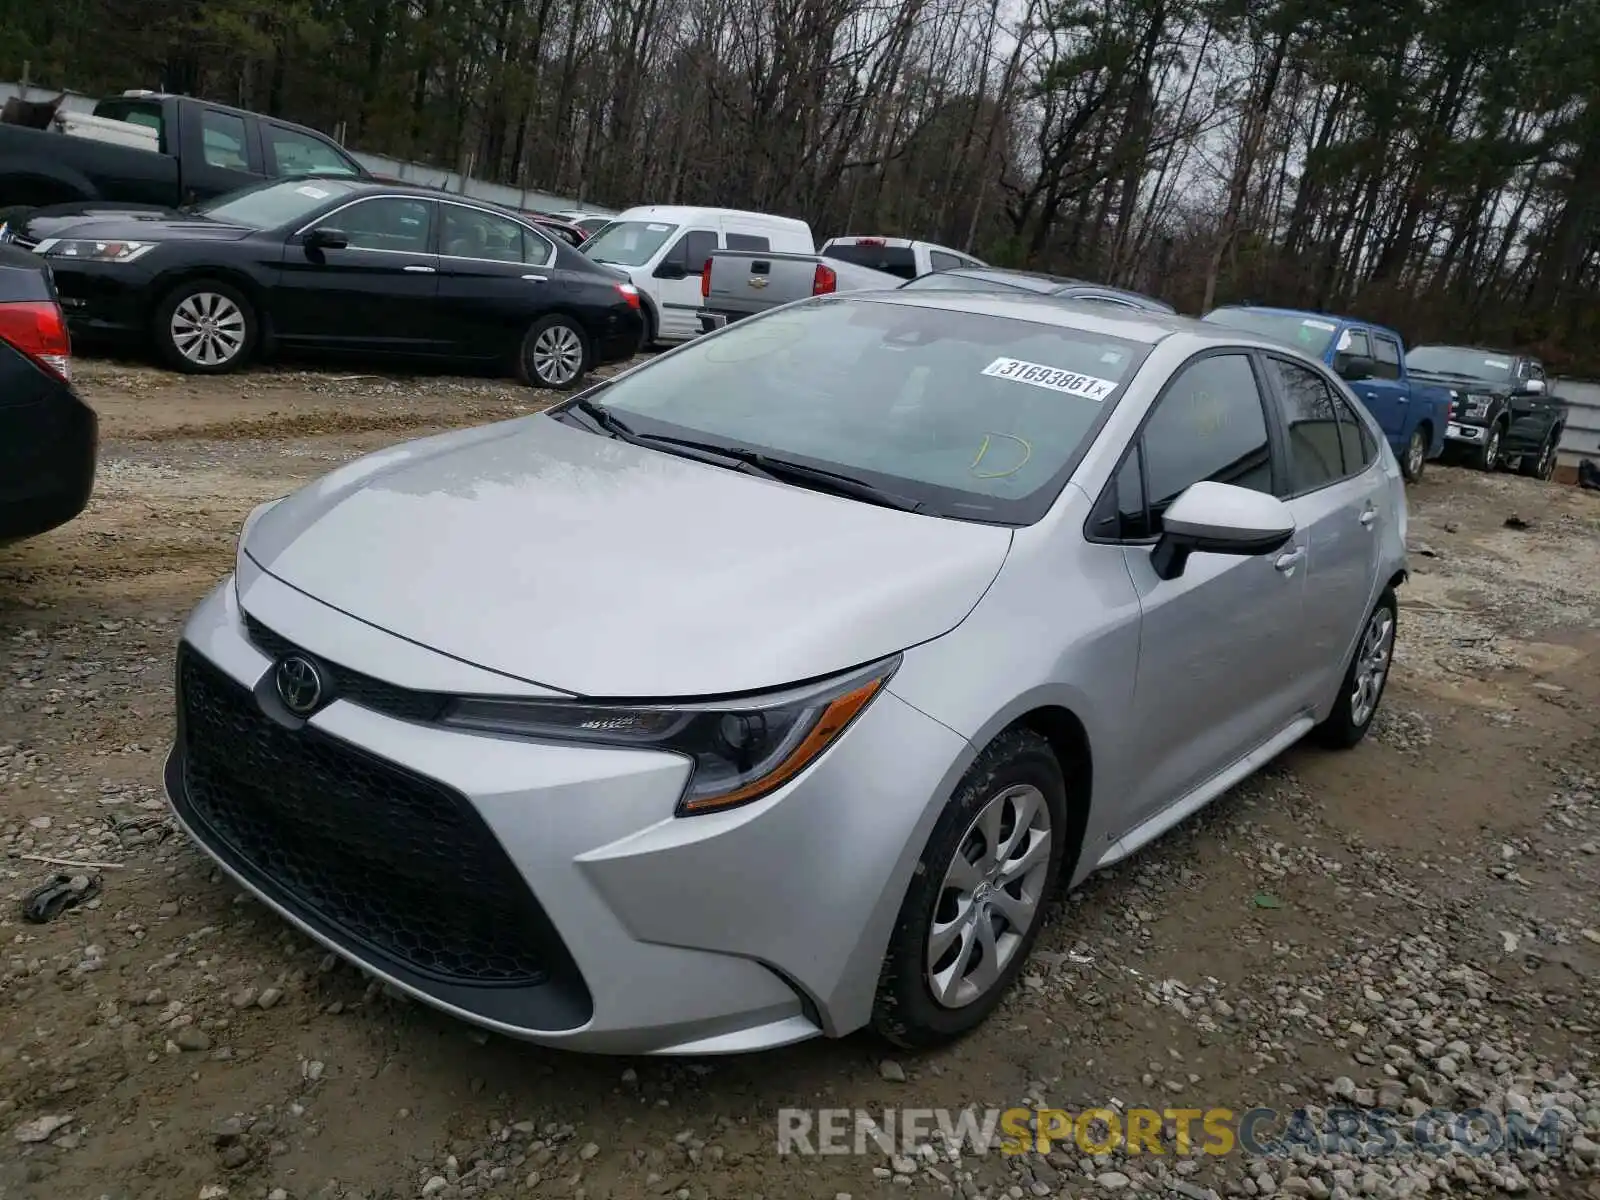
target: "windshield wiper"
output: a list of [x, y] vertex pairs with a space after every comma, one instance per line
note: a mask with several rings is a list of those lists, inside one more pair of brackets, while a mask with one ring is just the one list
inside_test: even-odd
[[739, 464], [754, 473], [776, 480], [803, 485], [906, 512], [922, 511], [924, 502], [886, 490], [858, 477], [774, 456], [747, 448], [653, 434], [638, 434], [642, 442], [696, 450]]
[[572, 400], [568, 407], [582, 412], [595, 425], [601, 430], [623, 440], [636, 441], [640, 438], [628, 424], [611, 413], [609, 409], [595, 403], [584, 395]]

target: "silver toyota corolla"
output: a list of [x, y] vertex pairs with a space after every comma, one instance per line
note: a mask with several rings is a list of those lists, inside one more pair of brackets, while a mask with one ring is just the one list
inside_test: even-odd
[[222, 866], [277, 913], [380, 979], [478, 1025], [552, 1046], [607, 1052], [698, 1054], [752, 1050], [872, 1026], [897, 1044], [919, 1048], [969, 1031], [992, 1011], [1021, 970], [1054, 890], [1134, 852], [1305, 735], [1350, 747], [1369, 729], [1388, 674], [1404, 567], [1405, 503], [1399, 468], [1378, 427], [1331, 372], [1275, 343], [1181, 318], [999, 294], [903, 291], [806, 300], [698, 339], [539, 415], [412, 442], [359, 460], [248, 516], [233, 575], [202, 601], [185, 628], [177, 659], [178, 733], [165, 778], [178, 819]]

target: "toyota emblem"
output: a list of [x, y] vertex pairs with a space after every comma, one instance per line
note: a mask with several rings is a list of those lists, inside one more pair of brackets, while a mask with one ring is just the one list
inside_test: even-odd
[[301, 655], [290, 655], [279, 661], [275, 676], [276, 687], [280, 698], [288, 710], [298, 716], [306, 716], [313, 712], [323, 699], [324, 685], [321, 673], [313, 662]]

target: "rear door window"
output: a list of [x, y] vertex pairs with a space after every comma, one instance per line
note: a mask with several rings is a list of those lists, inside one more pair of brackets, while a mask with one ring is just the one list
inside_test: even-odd
[[1374, 374], [1379, 379], [1396, 380], [1400, 378], [1400, 367], [1401, 357], [1398, 343], [1393, 339], [1380, 334], [1375, 334], [1372, 339], [1375, 365]]

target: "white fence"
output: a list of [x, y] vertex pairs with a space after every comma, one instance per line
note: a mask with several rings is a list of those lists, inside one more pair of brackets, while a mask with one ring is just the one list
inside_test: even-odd
[[1587, 458], [1600, 462], [1600, 382], [1565, 379], [1555, 379], [1552, 385], [1552, 395], [1562, 401], [1568, 407], [1568, 420], [1560, 442], [1558, 461], [1562, 464], [1575, 467], [1581, 459]]
[[[372, 154], [346, 147], [352, 156], [373, 172], [420, 186], [434, 187], [513, 208], [537, 211], [580, 210], [601, 215], [616, 215], [615, 210], [590, 204], [581, 204], [576, 200], [535, 189], [521, 189], [464, 176], [459, 173], [408, 161]], [[36, 102], [52, 100], [63, 93], [56, 90], [22, 86], [14, 82], [0, 82], [0, 105], [13, 96]], [[67, 110], [89, 113], [99, 98], [67, 91], [61, 107]]]

